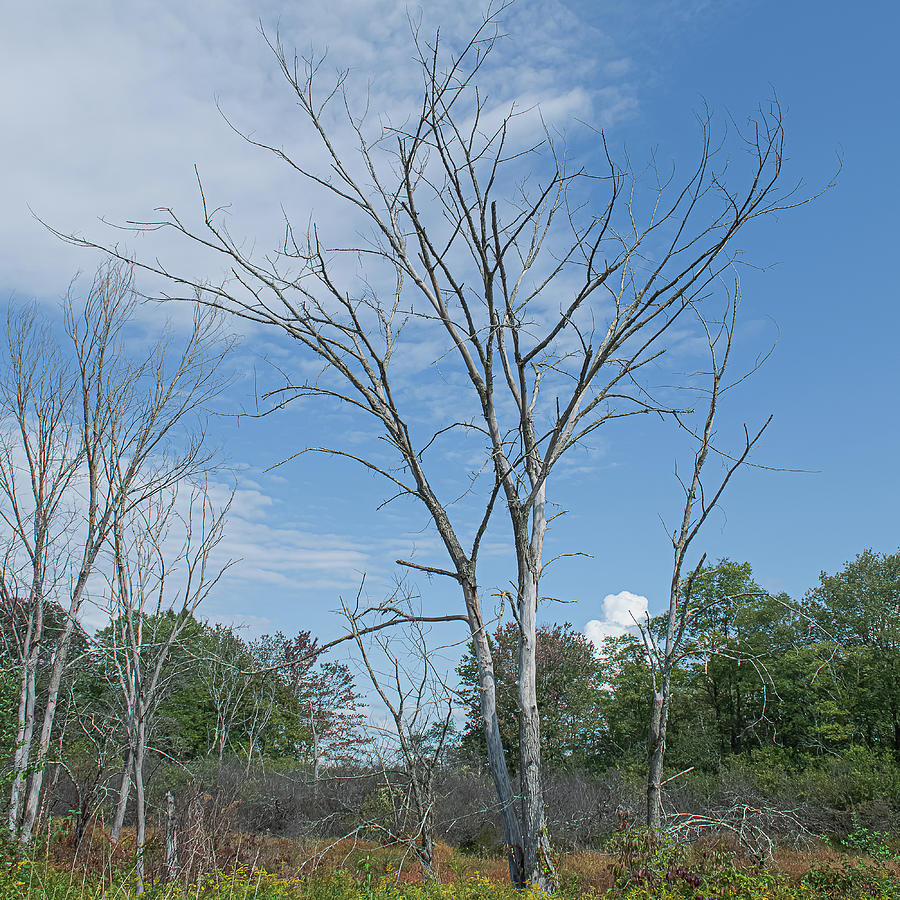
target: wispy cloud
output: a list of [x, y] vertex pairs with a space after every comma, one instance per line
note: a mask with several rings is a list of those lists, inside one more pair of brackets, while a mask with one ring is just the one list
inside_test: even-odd
[[[6, 174], [5, 214], [0, 225], [0, 262], [9, 287], [24, 293], [59, 294], [76, 268], [93, 268], [90, 256], [59, 245], [29, 216], [28, 207], [59, 229], [126, 241], [138, 253], [163, 251], [171, 263], [192, 260], [192, 251], [157, 234], [143, 240], [104, 231], [96, 220], [101, 216], [115, 222], [154, 217], [156, 206], [172, 206], [192, 222], [200, 211], [193, 167], [196, 163], [214, 203], [228, 202], [238, 233], [266, 248], [278, 241], [282, 208], [314, 212], [319, 219], [341, 221], [318, 194], [231, 132], [219, 111], [252, 137], [282, 145], [304, 161], [317, 149], [304, 135], [295, 107], [260, 30], [302, 54], [329, 54], [320, 71], [324, 82], [346, 67], [355, 81], [354, 97], [388, 120], [401, 122], [417, 98], [419, 78], [411, 47], [410, 30], [418, 27], [421, 42], [430, 41], [439, 25], [444, 46], [457, 48], [472, 32], [486, 9], [482, 0], [431, 3], [426, 12], [411, 12], [407, 3], [344, 0], [318, 5], [242, 0], [200, 0], [190, 5], [167, 0], [114, 4], [104, 0], [87, 0], [77, 5], [22, 4], [5, 19], [4, 52], [0, 67], [5, 86], [5, 137], [0, 148], [0, 166]], [[522, 120], [533, 129], [542, 127], [537, 109], [550, 126], [562, 128], [576, 116], [608, 121], [635, 108], [628, 57], [617, 52], [614, 63], [602, 63], [602, 49], [612, 47], [612, 38], [562, 3], [521, 0], [503, 15], [504, 45], [484, 70], [484, 87], [495, 110], [535, 108], [535, 114]]]

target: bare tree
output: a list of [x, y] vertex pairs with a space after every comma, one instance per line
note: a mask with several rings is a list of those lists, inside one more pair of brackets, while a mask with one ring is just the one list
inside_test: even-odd
[[[514, 106], [499, 114], [477, 86], [477, 77], [498, 37], [493, 11], [456, 55], [413, 35], [422, 78], [421, 103], [403, 124], [373, 123], [355, 112], [345, 73], [321, 90], [320, 60], [288, 54], [277, 36], [269, 46], [322, 153], [323, 165], [315, 170], [277, 146], [245, 138], [282, 161], [302, 180], [333, 195], [366, 237], [352, 246], [328, 244], [314, 222], [301, 237], [287, 218], [283, 243], [267, 256], [256, 255], [232, 235], [200, 186], [204, 226], [195, 230], [170, 209], [157, 221], [135, 225], [136, 230], [167, 229], [224, 259], [230, 277], [215, 286], [152, 261], [137, 264], [175, 285], [165, 296], [203, 302], [254, 322], [280, 328], [323, 366], [320, 377], [286, 384], [274, 397], [277, 406], [303, 398], [326, 398], [370, 419], [394, 455], [394, 460], [337, 447], [302, 447], [351, 459], [386, 478], [397, 494], [424, 504], [451, 564], [400, 563], [459, 582], [464, 614], [444, 617], [468, 622], [479, 667], [484, 728], [514, 884], [552, 887], [555, 877], [544, 814], [535, 677], [536, 629], [544, 560], [549, 477], [562, 456], [604, 422], [661, 408], [637, 382], [645, 366], [663, 355], [674, 324], [686, 310], [700, 308], [732, 260], [731, 243], [748, 222], [793, 204], [792, 192], [781, 192], [783, 132], [778, 104], [761, 111], [742, 138], [749, 160], [738, 189], [726, 186], [725, 157], [704, 117], [699, 160], [682, 184], [651, 165], [647, 182], [629, 167], [616, 164], [598, 135], [605, 170], [597, 175], [572, 166], [546, 130], [519, 137], [528, 117]], [[513, 608], [520, 632], [519, 677], [521, 798], [514, 793], [497, 724], [494, 676], [476, 574], [479, 547], [501, 493], [508, 512], [517, 567]], [[434, 430], [397, 370], [405, 342], [431, 341], [442, 370], [455, 375], [453, 409]], [[468, 540], [462, 528], [471, 517], [454, 513], [436, 486], [446, 467], [425, 458], [434, 445], [459, 433], [477, 444], [474, 478], [461, 489], [477, 510]], [[335, 115], [355, 138], [353, 151], [342, 150]], [[98, 244], [69, 236], [83, 246]]]
[[[369, 639], [375, 648], [368, 646], [359, 625], [358, 608], [352, 610], [345, 602], [342, 607], [369, 680], [388, 712], [392, 727], [378, 729], [382, 738], [387, 738], [388, 748], [381, 751], [378, 741], [374, 742], [384, 776], [389, 779], [391, 767], [388, 755], [399, 757], [400, 767], [405, 784], [401, 802], [393, 802], [394, 824], [390, 838], [408, 846], [420, 863], [424, 881], [438, 880], [434, 854], [434, 781], [448, 735], [452, 728], [453, 704], [452, 695], [433, 663], [434, 649], [428, 647], [423, 626], [412, 613], [398, 652], [395, 638], [376, 635]], [[372, 658], [372, 648], [385, 659], [388, 671], [380, 671], [378, 662]], [[396, 592], [389, 605], [396, 607], [399, 603]], [[387, 785], [394, 800], [393, 784]]]
[[116, 513], [112, 536], [114, 576], [110, 579], [111, 648], [107, 653], [121, 693], [130, 767], [124, 771], [111, 838], [117, 841], [133, 780], [136, 800], [137, 893], [143, 892], [143, 851], [146, 839], [146, 806], [144, 792], [144, 764], [155, 715], [172, 674], [170, 658], [185, 629], [194, 621], [194, 614], [231, 563], [215, 566], [211, 557], [222, 538], [228, 505], [217, 511], [204, 486], [192, 490], [186, 511], [178, 510], [178, 487], [160, 491], [128, 510], [121, 509]]
[[[162, 338], [140, 362], [130, 362], [123, 345], [123, 332], [137, 305], [130, 269], [126, 264], [105, 266], [95, 278], [82, 306], [71, 292], [65, 307], [67, 342], [54, 351], [33, 348], [54, 345], [48, 333], [38, 338], [34, 326], [23, 324], [12, 343], [5, 395], [17, 403], [19, 426], [5, 434], [0, 491], [14, 556], [25, 556], [30, 563], [28, 612], [23, 640], [23, 687], [9, 824], [23, 844], [29, 842], [35, 826], [58, 700], [89, 580], [118, 515], [208, 466], [211, 458], [203, 446], [202, 431], [189, 423], [224, 386], [219, 364], [228, 347], [220, 339], [216, 315], [198, 308], [190, 333], [178, 351], [169, 337]], [[36, 739], [31, 663], [43, 613], [51, 597], [62, 611], [62, 625], [54, 640], [40, 726]], [[32, 772], [22, 810], [21, 801], [25, 772]], [[49, 558], [54, 566], [52, 584], [47, 578]]]
[[[723, 321], [717, 326], [697, 312], [706, 337], [710, 358], [708, 401], [700, 429], [695, 431], [682, 415], [675, 413], [677, 420], [698, 442], [688, 480], [678, 478], [685, 496], [680, 524], [671, 536], [674, 555], [668, 606], [663, 618], [663, 632], [658, 635], [650, 624], [649, 613], [640, 630], [650, 667], [652, 692], [648, 749], [648, 779], [646, 795], [646, 822], [651, 829], [660, 829], [662, 814], [663, 771], [671, 696], [672, 671], [682, 654], [686, 628], [696, 610], [693, 594], [694, 581], [706, 558], [705, 553], [687, 577], [683, 577], [685, 559], [694, 539], [711, 512], [715, 509], [731, 478], [744, 463], [773, 418], [771, 414], [753, 435], [745, 425], [743, 447], [732, 457], [714, 447], [715, 424], [722, 393], [749, 377], [747, 372], [729, 385], [725, 378], [733, 347], [738, 306], [738, 288], [736, 284]], [[702, 474], [711, 450], [725, 462], [724, 472], [711, 489]]]
[[8, 813], [8, 828], [13, 835], [17, 830], [28, 771], [34, 731], [38, 662], [45, 643], [45, 620], [58, 573], [53, 550], [67, 536], [71, 523], [68, 490], [84, 456], [72, 414], [75, 395], [75, 374], [34, 312], [9, 312], [7, 319], [7, 355], [0, 387], [0, 479], [1, 517], [6, 528], [4, 562], [0, 585], [5, 615], [19, 662], [20, 685], [12, 785]]
[[216, 716], [215, 731], [209, 746], [209, 753], [216, 752], [220, 768], [227, 749], [230, 745], [232, 732], [243, 720], [247, 705], [244, 700], [251, 688], [253, 661], [246, 645], [231, 627], [217, 625], [206, 641], [204, 658], [198, 660], [201, 678], [210, 698]]

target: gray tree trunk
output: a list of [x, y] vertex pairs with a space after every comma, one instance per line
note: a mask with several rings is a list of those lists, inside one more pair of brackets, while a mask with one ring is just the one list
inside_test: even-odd
[[24, 845], [30, 842], [37, 818], [43, 782], [43, 772], [48, 753], [60, 688], [74, 631], [75, 619], [88, 574], [83, 571], [75, 588], [66, 624], [56, 649], [52, 666], [40, 736], [34, 763], [34, 769], [28, 791], [22, 825], [19, 835], [19, 842]]
[[144, 855], [146, 840], [146, 812], [143, 773], [145, 732], [141, 726], [136, 744], [134, 756], [134, 775], [136, 802], [136, 840], [135, 844], [136, 854], [136, 886], [135, 893], [140, 896], [144, 891], [144, 880], [145, 874]]
[[544, 811], [541, 756], [540, 722], [536, 688], [536, 650], [537, 612], [543, 543], [546, 526], [544, 515], [544, 487], [537, 492], [532, 510], [532, 530], [529, 538], [525, 521], [520, 519], [514, 527], [519, 563], [519, 587], [518, 610], [519, 639], [518, 676], [520, 762], [522, 786], [522, 816], [524, 836], [524, 868], [527, 882], [548, 893], [554, 891], [557, 885], [557, 875], [552, 858]]
[[29, 658], [23, 673], [17, 721], [16, 743], [13, 767], [14, 775], [11, 788], [8, 818], [8, 828], [11, 836], [15, 836], [18, 828], [23, 796], [26, 784], [35, 717], [34, 711], [36, 687], [35, 682], [35, 671], [37, 660], [36, 656]]
[[488, 763], [499, 801], [511, 882], [518, 887], [525, 887], [524, 851], [520, 824], [516, 807], [516, 800], [508, 770], [497, 716], [496, 685], [492, 656], [481, 616], [475, 585], [463, 584], [472, 630], [473, 643], [478, 668], [482, 718], [487, 750]]
[[166, 828], [165, 861], [166, 873], [168, 881], [173, 881], [177, 878], [178, 869], [177, 829], [175, 817], [175, 803], [172, 791], [167, 791], [166, 796]]
[[126, 756], [119, 792], [115, 815], [110, 832], [110, 840], [114, 843], [118, 843], [125, 818], [131, 787], [131, 779], [134, 761], [133, 747], [130, 740]]
[[[16, 744], [13, 765], [14, 776], [11, 788], [8, 816], [8, 826], [11, 836], [15, 835], [18, 829], [23, 797], [27, 781], [35, 721], [36, 673], [40, 655], [40, 645], [43, 633], [44, 602], [43, 593], [44, 579], [42, 550], [36, 549], [32, 566], [32, 582], [29, 601], [29, 616], [23, 648], [21, 686], [17, 717]], [[41, 541], [40, 535], [36, 533], [36, 545]]]
[[670, 681], [664, 678], [660, 687], [653, 692], [651, 710], [649, 737], [649, 757], [647, 799], [647, 825], [652, 829], [657, 830], [661, 827], [662, 817], [662, 779], [665, 754]]

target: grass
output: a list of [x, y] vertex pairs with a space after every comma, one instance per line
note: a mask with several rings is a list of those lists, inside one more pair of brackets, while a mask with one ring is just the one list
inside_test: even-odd
[[[645, 832], [637, 831], [615, 837], [607, 853], [583, 852], [561, 855], [559, 900], [785, 900], [900, 900], [900, 865], [897, 858], [842, 852], [824, 846], [812, 852], [780, 854], [772, 866], [753, 865], [730, 848], [716, 843], [686, 845], [652, 839]], [[423, 884], [417, 870], [395, 849], [340, 842], [300, 848], [295, 842], [230, 834], [236, 854], [223, 865], [173, 883], [162, 883], [155, 860], [148, 858], [149, 885], [143, 896], [150, 900], [395, 900], [548, 900], [537, 889], [519, 893], [508, 884], [503, 858], [468, 856], [441, 844], [437, 852], [441, 883]], [[131, 900], [134, 895], [134, 866], [126, 840], [115, 850], [97, 828], [77, 854], [64, 828], [46, 836], [39, 854], [25, 859], [8, 847], [0, 847], [0, 900]], [[316, 867], [299, 863], [316, 859]]]

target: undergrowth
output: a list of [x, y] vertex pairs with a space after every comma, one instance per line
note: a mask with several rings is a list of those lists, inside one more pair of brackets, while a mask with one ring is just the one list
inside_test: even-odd
[[[554, 900], [900, 900], [900, 879], [897, 862], [876, 856], [848, 854], [822, 859], [811, 857], [804, 873], [791, 875], [773, 866], [749, 863], [722, 845], [689, 845], [655, 837], [644, 830], [637, 829], [617, 835], [610, 842], [607, 854], [572, 854], [561, 858], [561, 887]], [[146, 900], [425, 900], [551, 900], [535, 888], [522, 892], [477, 870], [484, 861], [456, 854], [445, 862], [446, 883], [416, 883], [367, 853], [350, 866], [309, 875], [270, 872], [244, 863], [208, 872], [189, 883], [149, 884], [143, 895]], [[102, 873], [81, 865], [64, 868], [46, 852], [43, 858], [21, 858], [8, 846], [0, 848], [0, 900], [130, 900], [134, 897], [133, 866], [120, 866]]]

